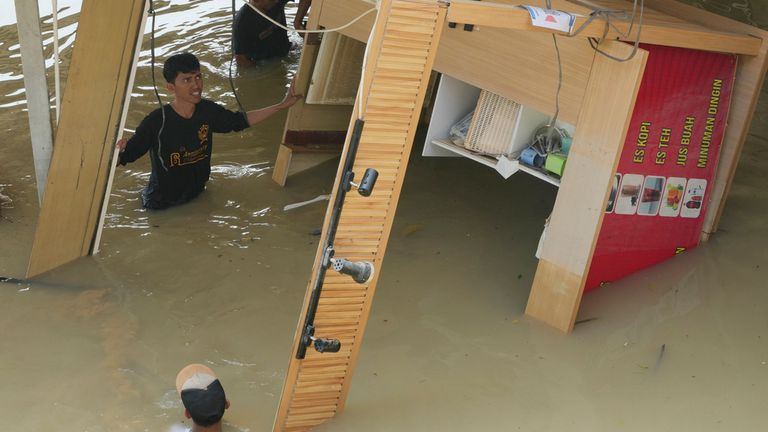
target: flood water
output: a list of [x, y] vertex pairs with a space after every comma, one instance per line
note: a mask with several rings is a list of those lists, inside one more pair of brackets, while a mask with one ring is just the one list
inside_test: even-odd
[[[680, 431], [761, 431], [768, 422], [768, 289], [768, 225], [764, 222], [768, 204], [764, 173], [768, 167], [768, 99], [763, 94], [718, 234], [696, 250], [585, 296], [575, 333], [566, 337], [522, 315], [537, 262], [533, 255], [544, 219], [552, 208], [556, 189], [522, 173], [505, 180], [487, 168], [464, 159], [412, 159], [345, 412], [319, 430], [328, 431]], [[0, 283], [0, 416], [7, 431], [164, 431], [185, 418], [173, 385], [176, 372], [188, 362], [206, 363], [219, 373], [233, 407], [225, 414], [226, 431], [271, 431], [318, 237], [312, 234], [322, 224], [325, 202], [283, 212], [283, 206], [331, 192], [335, 160], [290, 178], [287, 188], [276, 187], [270, 177], [285, 116], [280, 115], [242, 133], [216, 136], [212, 178], [205, 193], [189, 204], [157, 213], [141, 210], [138, 194], [149, 176], [148, 159], [117, 169], [100, 255], [79, 260], [30, 283]], [[0, 211], [0, 276], [23, 278], [37, 215], [37, 201], [17, 38], [10, 2], [0, 3], [0, 191], [11, 199]], [[237, 108], [227, 77], [231, 2], [222, 0], [171, 0], [158, 3], [157, 55], [161, 59], [181, 49], [194, 52], [202, 59], [207, 97]], [[300, 58], [298, 48], [285, 59], [267, 62], [252, 70], [234, 72], [238, 93], [247, 109], [279, 102]], [[155, 105], [147, 50], [142, 52], [126, 127], [132, 130]], [[755, 1], [701, 1], [699, 5], [756, 25], [768, 26], [768, 7]], [[59, 0], [64, 79], [80, 2]], [[50, 10], [41, 5], [47, 56], [52, 50]]]

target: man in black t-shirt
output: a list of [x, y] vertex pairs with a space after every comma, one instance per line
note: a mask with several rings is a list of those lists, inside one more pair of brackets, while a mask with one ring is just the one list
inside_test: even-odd
[[169, 104], [157, 109], [145, 117], [130, 140], [122, 139], [118, 141], [119, 164], [124, 165], [137, 159], [149, 152], [152, 168], [149, 182], [141, 194], [144, 208], [160, 209], [187, 202], [203, 191], [210, 174], [213, 133], [223, 133], [242, 130], [267, 118], [285, 108], [292, 106], [302, 96], [294, 94], [292, 84], [281, 103], [248, 112], [233, 112], [212, 101], [202, 99], [203, 82], [198, 59], [189, 52], [170, 56], [164, 64], [163, 75], [167, 82], [166, 89], [174, 94], [174, 100]]
[[[288, 0], [249, 0], [250, 5], [246, 4], [237, 12], [233, 25], [234, 35], [234, 50], [238, 65], [247, 66], [256, 61], [276, 57], [283, 57], [287, 54], [291, 46], [286, 30], [277, 26], [252, 9], [251, 5], [282, 25], [286, 26], [285, 7]], [[294, 22], [295, 27], [303, 30], [303, 19], [309, 7], [310, 0], [301, 0]], [[300, 26], [295, 26], [296, 22], [300, 23]]]

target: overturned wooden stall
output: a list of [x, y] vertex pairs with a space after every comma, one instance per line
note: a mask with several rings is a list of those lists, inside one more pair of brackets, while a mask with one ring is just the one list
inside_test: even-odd
[[[366, 43], [373, 27], [361, 90], [357, 95], [358, 104], [297, 104], [289, 114], [285, 137], [304, 131], [304, 147], [313, 151], [314, 139], [325, 139], [331, 147], [351, 126], [350, 117], [366, 119], [354, 171], [376, 168], [381, 176], [371, 197], [347, 196], [335, 243], [338, 256], [373, 262], [378, 273], [369, 283], [360, 285], [341, 275], [329, 275], [323, 286], [316, 321], [318, 335], [340, 339], [343, 348], [337, 353], [309, 352], [305, 359], [291, 359], [274, 427], [276, 431], [309, 430], [343, 410], [370, 311], [430, 75], [433, 70], [522, 103], [550, 116], [554, 113], [558, 68], [550, 31], [532, 27], [527, 13], [506, 3], [421, 0], [382, 0], [377, 12], [340, 31], [344, 36]], [[145, 0], [85, 0], [42, 208], [29, 268], [31, 277], [93, 251], [108, 190], [115, 138], [119, 137], [146, 12]], [[573, 327], [613, 179], [648, 54], [641, 48], [631, 60], [618, 63], [594, 52], [584, 38], [604, 35], [605, 23], [598, 19], [591, 22], [578, 38], [558, 37], [562, 57], [563, 77], [559, 101], [560, 118], [577, 127], [567, 171], [563, 174], [526, 313], [568, 333]], [[648, 0], [641, 40], [646, 43], [739, 54], [739, 65], [725, 139], [703, 238], [716, 230], [766, 69], [767, 33], [676, 2]], [[361, 0], [315, 0], [308, 27], [340, 27], [377, 4]], [[300, 65], [298, 90], [308, 91], [320, 46], [309, 37]], [[628, 55], [633, 47], [617, 40], [627, 25], [619, 23], [601, 44], [601, 50], [619, 57]], [[298, 145], [281, 147], [276, 180], [284, 182]], [[563, 0], [552, 2], [555, 8], [578, 14], [576, 26], [585, 22], [592, 9]], [[614, 0], [590, 2], [611, 9], [629, 9], [633, 3]], [[318, 251], [314, 270], [320, 265], [323, 251]], [[303, 330], [296, 329], [296, 346]], [[572, 202], [578, 191], [580, 203]]]
[[[550, 32], [532, 27], [526, 12], [500, 3], [455, 1], [449, 4], [429, 1], [392, 0], [382, 2], [365, 69], [364, 85], [358, 98], [368, 102], [361, 114], [367, 119], [355, 172], [372, 167], [383, 173], [382, 182], [370, 198], [348, 196], [339, 229], [338, 253], [350, 258], [371, 260], [380, 272], [410, 148], [430, 68], [550, 114], [554, 113], [558, 70]], [[526, 313], [567, 333], [573, 328], [611, 186], [648, 56], [641, 48], [630, 61], [618, 62], [596, 53], [583, 38], [558, 37], [564, 67], [559, 117], [577, 126], [568, 166], [562, 178]], [[292, 356], [274, 427], [276, 431], [308, 430], [342, 412], [367, 322], [377, 278], [366, 285], [356, 284], [344, 275], [326, 279], [317, 314], [317, 334], [340, 339], [343, 348], [337, 353], [310, 352], [304, 361]], [[716, 187], [702, 236], [714, 233], [765, 72], [766, 33], [678, 3], [648, 0], [641, 42], [738, 54], [740, 63]], [[323, 0], [313, 5], [312, 26], [332, 28], [348, 22], [375, 4], [356, 0]], [[600, 46], [603, 51], [618, 57], [628, 57], [633, 46], [616, 40], [620, 35], [610, 33]], [[577, 25], [585, 20], [591, 9], [562, 0], [553, 6], [579, 15]], [[363, 21], [341, 32], [365, 42], [371, 23]], [[605, 24], [596, 19], [581, 36], [602, 36]], [[631, 8], [631, 2], [601, 1], [605, 8]], [[289, 119], [288, 128], [310, 119]], [[301, 318], [294, 343], [298, 344], [302, 333]], [[318, 251], [314, 270], [318, 267], [323, 251]], [[310, 115], [306, 105], [298, 117]]]

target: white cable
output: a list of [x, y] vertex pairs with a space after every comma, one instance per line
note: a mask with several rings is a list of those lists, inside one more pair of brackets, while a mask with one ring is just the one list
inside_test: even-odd
[[59, 49], [58, 15], [57, 0], [52, 0], [53, 20], [53, 46], [54, 68], [55, 96], [55, 102], [56, 124], [58, 124], [60, 113], [61, 98], [60, 85]]
[[375, 32], [377, 20], [375, 20], [369, 34], [364, 53], [362, 65], [361, 70], [361, 75], [359, 84], [358, 95], [358, 111], [357, 116], [359, 120], [364, 120], [363, 92], [365, 79], [365, 70], [368, 58], [369, 48], [372, 42], [373, 36]]
[[[336, 28], [311, 30], [301, 30], [289, 28], [277, 22], [260, 10], [251, 4], [248, 0], [244, 0], [249, 7], [274, 25], [287, 31], [294, 31], [298, 33], [324, 33], [340, 31], [352, 25], [370, 13], [377, 10], [377, 7], [371, 8], [344, 25]], [[362, 120], [363, 118], [363, 101], [362, 92], [364, 84], [364, 73], [368, 55], [369, 47], [372, 41], [373, 35], [375, 32], [376, 21], [375, 20], [370, 32], [363, 59], [359, 88], [358, 92], [360, 96], [358, 99], [359, 103], [358, 110], [358, 118]]]
[[370, 13], [377, 10], [376, 7], [369, 9], [348, 23], [342, 26], [336, 28], [328, 29], [306, 30], [301, 30], [289, 28], [277, 22], [260, 10], [251, 4], [248, 0], [243, 1], [253, 10], [278, 27], [288, 31], [294, 31], [300, 34], [319, 33], [324, 33], [340, 31], [352, 25]]

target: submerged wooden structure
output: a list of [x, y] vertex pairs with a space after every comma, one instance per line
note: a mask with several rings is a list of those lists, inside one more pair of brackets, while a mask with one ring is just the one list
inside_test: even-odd
[[[365, 42], [372, 27], [375, 31], [365, 71], [370, 76], [358, 97], [367, 100], [377, 88], [386, 89], [383, 100], [366, 115], [382, 116], [368, 132], [370, 141], [361, 142], [361, 150], [377, 156], [358, 160], [359, 170], [372, 166], [397, 175], [390, 180], [401, 183], [411, 143], [401, 144], [404, 137], [412, 140], [414, 124], [400, 125], [391, 120], [410, 117], [415, 122], [422, 100], [404, 97], [403, 84], [419, 73], [426, 83], [428, 66], [434, 54], [433, 69], [550, 114], [555, 112], [554, 90], [557, 86], [557, 69], [550, 32], [532, 27], [527, 13], [507, 4], [484, 2], [382, 1], [376, 26], [368, 19], [341, 31], [345, 35]], [[559, 116], [577, 126], [567, 172], [562, 179], [527, 307], [526, 314], [568, 333], [573, 328], [610, 190], [648, 55], [642, 48], [630, 61], [618, 62], [596, 53], [583, 38], [558, 38], [564, 67]], [[740, 64], [712, 202], [701, 237], [705, 239], [716, 229], [765, 73], [768, 38], [766, 32], [675, 2], [647, 0], [641, 42], [738, 54]], [[342, 412], [366, 325], [377, 279], [362, 287], [341, 275], [325, 284], [318, 313], [318, 334], [340, 338], [343, 350], [333, 354], [312, 353], [304, 360], [291, 359], [274, 431], [308, 430]], [[344, 252], [355, 258], [373, 260], [380, 271], [400, 188], [384, 187], [370, 201], [355, 197], [349, 202], [339, 229], [346, 233]], [[349, 21], [374, 5], [364, 0], [315, 0], [310, 19], [311, 27], [335, 28]], [[302, 106], [289, 115], [285, 134], [323, 126], [327, 132], [338, 132], [337, 123], [312, 115], [312, 107]], [[291, 159], [303, 149], [283, 144], [276, 165], [275, 180], [284, 185]], [[617, 57], [626, 57], [633, 48], [609, 32], [600, 49]], [[298, 75], [306, 91], [317, 51], [306, 50]], [[582, 23], [591, 10], [574, 2], [554, 1], [554, 8], [578, 14]], [[606, 24], [595, 19], [581, 36], [602, 36]], [[589, 3], [612, 9], [631, 9], [632, 2], [604, 1]], [[444, 22], [436, 22], [432, 39], [427, 37], [432, 18], [445, 8]], [[430, 55], [417, 46], [428, 41], [432, 45]], [[390, 79], [386, 86], [376, 87], [380, 77]], [[301, 318], [295, 339], [296, 344], [301, 335]]]
[[[302, 431], [323, 423], [343, 410], [374, 295], [431, 71], [435, 70], [509, 98], [549, 115], [555, 113], [558, 64], [552, 48], [552, 31], [531, 26], [527, 13], [505, 2], [414, 0], [381, 0], [378, 12], [340, 31], [344, 36], [364, 42], [370, 39], [361, 88], [355, 106], [298, 104], [290, 111], [285, 137], [304, 133], [305, 144], [315, 136], [332, 143], [351, 128], [350, 117], [366, 119], [354, 171], [376, 168], [381, 176], [371, 197], [347, 196], [336, 239], [336, 252], [347, 259], [373, 261], [378, 275], [362, 286], [339, 274], [326, 277], [316, 317], [317, 335], [340, 339], [343, 348], [335, 354], [310, 351], [305, 359], [291, 358], [274, 431]], [[627, 22], [606, 30], [605, 22], [595, 18], [577, 38], [559, 37], [563, 69], [559, 108], [560, 118], [577, 126], [567, 172], [563, 175], [526, 313], [567, 333], [573, 327], [609, 192], [648, 55], [641, 48], [630, 61], [617, 62], [596, 53], [584, 38], [606, 36], [599, 48], [621, 58], [633, 49], [616, 38], [634, 39], [637, 26], [629, 35]], [[85, 0], [41, 213], [29, 268], [31, 277], [91, 252], [97, 239], [109, 184], [113, 145], [120, 134], [146, 13], [144, 0]], [[712, 201], [702, 235], [704, 239], [716, 230], [765, 73], [768, 33], [670, 0], [647, 0], [641, 42], [738, 54], [740, 63]], [[314, 0], [308, 27], [339, 27], [377, 4], [364, 0]], [[579, 1], [553, 0], [553, 7], [579, 15], [576, 24], [585, 23], [593, 7], [630, 10], [633, 3], [619, 0]], [[319, 49], [318, 40], [308, 37], [298, 76], [299, 91], [308, 92]], [[284, 183], [293, 156], [319, 150], [315, 146], [282, 145], [275, 171], [276, 181]], [[318, 251], [315, 268], [321, 264], [323, 251]], [[294, 341], [299, 344], [302, 318]]]

